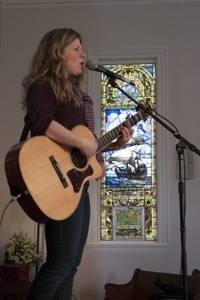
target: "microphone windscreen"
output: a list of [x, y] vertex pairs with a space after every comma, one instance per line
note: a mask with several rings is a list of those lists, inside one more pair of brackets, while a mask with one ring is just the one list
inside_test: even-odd
[[92, 70], [96, 70], [96, 64], [94, 64], [91, 60], [87, 60], [85, 65], [87, 69]]

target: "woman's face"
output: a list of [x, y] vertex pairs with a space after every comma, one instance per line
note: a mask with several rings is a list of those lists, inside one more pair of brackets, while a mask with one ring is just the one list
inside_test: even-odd
[[64, 66], [65, 71], [70, 75], [74, 75], [77, 76], [81, 75], [83, 71], [83, 67], [85, 56], [86, 56], [82, 48], [82, 47], [81, 43], [79, 39], [75, 39], [72, 43], [65, 47], [63, 52]]

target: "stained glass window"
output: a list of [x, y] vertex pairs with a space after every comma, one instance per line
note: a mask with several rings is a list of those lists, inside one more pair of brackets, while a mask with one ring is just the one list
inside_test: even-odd
[[[129, 65], [104, 65], [105, 68], [128, 79], [129, 83], [119, 80], [115, 81], [119, 88], [113, 87], [107, 76], [102, 73], [101, 82], [101, 136], [112, 135], [122, 122], [127, 119], [134, 127], [134, 134], [125, 147], [122, 150], [105, 152], [104, 156], [106, 167], [106, 177], [101, 183], [100, 209], [101, 215], [101, 230], [100, 237], [101, 241], [128, 240], [157, 241], [157, 206], [156, 183], [156, 134], [155, 119], [145, 115], [143, 111], [139, 110], [137, 103], [148, 103], [151, 107], [155, 107], [156, 101], [156, 63], [139, 63]], [[130, 97], [123, 93], [124, 90]], [[113, 134], [113, 138], [118, 137]], [[137, 100], [136, 104], [133, 100]]]

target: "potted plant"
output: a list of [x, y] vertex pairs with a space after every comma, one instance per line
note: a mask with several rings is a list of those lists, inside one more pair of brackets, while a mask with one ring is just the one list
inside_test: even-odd
[[24, 282], [29, 280], [29, 271], [30, 265], [38, 265], [42, 260], [41, 255], [37, 251], [37, 246], [35, 242], [29, 237], [27, 233], [19, 232], [21, 233], [15, 233], [10, 237], [9, 241], [5, 246], [5, 254], [4, 265], [0, 266], [1, 279], [6, 281], [7, 280], [11, 280], [9, 281], [15, 280]]

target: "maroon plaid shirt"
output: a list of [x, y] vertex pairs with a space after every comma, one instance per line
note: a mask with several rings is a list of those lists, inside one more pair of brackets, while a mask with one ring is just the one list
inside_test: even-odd
[[[84, 111], [85, 124], [94, 134], [95, 124], [94, 113], [93, 106], [93, 102], [90, 96], [85, 92], [84, 92], [77, 88], [76, 83], [75, 85], [76, 80], [75, 78], [71, 78], [71, 79], [74, 84], [74, 86], [78, 95], [78, 97], [80, 101], [80, 103]], [[103, 159], [101, 153], [97, 153], [97, 155], [96, 156], [99, 162], [101, 161], [102, 163]]]

